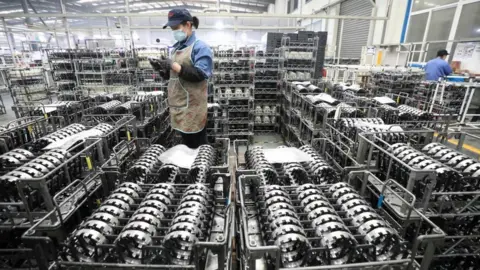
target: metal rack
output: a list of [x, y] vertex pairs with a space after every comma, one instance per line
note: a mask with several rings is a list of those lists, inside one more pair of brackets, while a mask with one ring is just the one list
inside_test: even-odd
[[136, 74], [136, 85], [139, 91], [151, 92], [154, 91], [162, 91], [166, 92], [167, 82], [162, 79], [159, 75], [157, 71], [153, 70], [148, 59], [148, 58], [152, 57], [157, 58], [165, 57], [169, 58], [168, 48], [158, 48], [135, 48], [135, 55], [137, 63]]
[[255, 76], [254, 81], [255, 86], [254, 90], [255, 108], [255, 113], [254, 134], [279, 133], [279, 120], [278, 115], [279, 99], [281, 94], [280, 87], [281, 83], [280, 64], [280, 50], [276, 48], [273, 52], [265, 53], [262, 51], [255, 51], [254, 72]]
[[254, 119], [255, 117], [253, 113], [254, 105], [254, 64], [252, 58], [254, 54], [254, 49], [246, 48], [234, 51], [232, 50], [218, 50], [214, 51], [214, 69], [215, 69], [213, 81], [214, 95], [214, 102], [219, 104], [221, 108], [226, 108], [228, 122], [224, 122], [222, 119], [214, 120], [214, 125], [226, 125], [223, 130], [227, 133], [215, 135], [221, 137], [227, 137], [231, 139], [253, 139]]
[[46, 50], [48, 59], [54, 82], [55, 80], [57, 90], [61, 93], [64, 91], [68, 92], [73, 90], [77, 83], [75, 72], [74, 57], [75, 51], [67, 49], [68, 50]]
[[457, 121], [465, 121], [467, 111], [470, 106], [471, 100], [476, 89], [480, 87], [478, 83], [468, 82], [447, 82], [449, 81], [431, 82], [426, 81], [421, 83], [416, 87], [414, 93], [408, 97], [417, 101], [426, 112], [437, 114], [451, 114], [457, 116]]
[[289, 36], [284, 36], [282, 39], [282, 43], [280, 63], [280, 68], [283, 73], [284, 80], [305, 81], [311, 80], [315, 71], [319, 38], [317, 37], [311, 38], [305, 41], [291, 41]]
[[[118, 236], [134, 211], [147, 193], [155, 185], [141, 185], [139, 193], [142, 197], [135, 199], [135, 203], [126, 212], [126, 216], [119, 219], [121, 224], [114, 226], [114, 232], [107, 235], [107, 240], [102, 244], [98, 243], [95, 248], [97, 254], [104, 254], [107, 258], [106, 262], [97, 257], [88, 262], [76, 260], [75, 252], [69, 256], [63, 251], [46, 254], [47, 258], [53, 258], [55, 266], [62, 267], [79, 267], [91, 269], [103, 268], [108, 269], [115, 269], [119, 267], [143, 267], [147, 264], [159, 269], [168, 269], [175, 267], [175, 263], [169, 262], [169, 258], [166, 254], [168, 250], [163, 244], [168, 229], [167, 225], [171, 223], [175, 213], [175, 209], [179, 206], [182, 193], [189, 185], [173, 184], [169, 186], [175, 189], [171, 203], [165, 213], [165, 217], [160, 219], [162, 226], [157, 229], [156, 236], [152, 237], [151, 245], [142, 245], [140, 259], [125, 261], [126, 255], [122, 252], [125, 248], [121, 249], [120, 243], [115, 240]], [[204, 236], [193, 242], [190, 259], [196, 260], [180, 267], [192, 269], [203, 269], [227, 269], [231, 263], [229, 243], [232, 222], [233, 208], [224, 206], [225, 198], [229, 196], [228, 190], [223, 190], [223, 183], [212, 187], [213, 192], [208, 199], [212, 202], [214, 207], [209, 219], [212, 223], [207, 225]], [[23, 235], [24, 241], [40, 246], [48, 246], [52, 243], [50, 237], [41, 237], [34, 235], [41, 232], [41, 221]], [[71, 238], [64, 244], [65, 250], [72, 246], [73, 242], [68, 242]], [[51, 212], [47, 218], [54, 216], [56, 212]]]
[[45, 104], [37, 102], [32, 102], [28, 104], [22, 105], [15, 105], [11, 107], [17, 118], [29, 117], [42, 116], [46, 119], [53, 117], [58, 117], [63, 118], [63, 121], [68, 124], [75, 123], [79, 122], [81, 118], [82, 114], [88, 104], [85, 99], [84, 102], [76, 101], [57, 101], [49, 104]]
[[[50, 212], [24, 233], [22, 239], [27, 247], [39, 251], [35, 254], [39, 262], [40, 269], [47, 269], [52, 261], [52, 266], [72, 268], [80, 266], [84, 268], [95, 269], [99, 267], [110, 269], [121, 267], [143, 267], [147, 264], [159, 269], [176, 268], [201, 269], [231, 269], [232, 259], [231, 238], [234, 210], [231, 200], [231, 186], [229, 173], [229, 139], [218, 140], [210, 149], [217, 152], [204, 184], [185, 184], [198, 180], [198, 175], [191, 170], [184, 169], [170, 170], [174, 165], [164, 164], [142, 176], [148, 184], [125, 182], [137, 179], [133, 175], [138, 175], [134, 165], [138, 157], [154, 148], [159, 150], [162, 146], [150, 144], [149, 140], [136, 138], [130, 141], [124, 141], [116, 145], [109, 160], [101, 167], [104, 172], [91, 177], [100, 187], [95, 195], [98, 200], [92, 205], [90, 200], [74, 200], [78, 197], [74, 190], [68, 190], [72, 195], [59, 203], [58, 208]], [[211, 192], [205, 199], [211, 207], [206, 208], [204, 223], [205, 227], [201, 226], [203, 234], [192, 240], [192, 246], [186, 259], [180, 266], [170, 255], [166, 245], [171, 239], [172, 226], [178, 221], [177, 217], [189, 201], [192, 208], [196, 204], [187, 200], [188, 194], [202, 192], [201, 186], [209, 188]], [[144, 218], [151, 213], [148, 207], [155, 207], [159, 205], [165, 205], [157, 227], [151, 238], [150, 244], [145, 243], [140, 250], [132, 253], [128, 252], [132, 246], [121, 244], [130, 241], [135, 241], [135, 237], [126, 239], [124, 233], [134, 220], [150, 223], [150, 219], [137, 220], [138, 216], [129, 221], [130, 217], [143, 213]], [[97, 242], [94, 254], [83, 249], [82, 242], [77, 242], [78, 237], [87, 227], [106, 236], [104, 243]], [[104, 213], [117, 214], [113, 212], [106, 211], [105, 207], [120, 210], [127, 202], [130, 208], [121, 210], [124, 215], [114, 218], [120, 222], [111, 225], [112, 231], [104, 231], [99, 227], [91, 227], [91, 223], [110, 222], [101, 218]], [[75, 203], [74, 209], [79, 217], [76, 221], [58, 218], [61, 209], [69, 206], [68, 202]], [[167, 187], [172, 192], [167, 201], [161, 201], [161, 194], [153, 191]], [[125, 200], [129, 195], [134, 197], [117, 206], [110, 203], [118, 199]], [[76, 188], [81, 193], [86, 187], [82, 185]], [[85, 251], [91, 255], [90, 260], [85, 257]], [[56, 223], [51, 224], [50, 219], [57, 219]], [[84, 209], [80, 213], [77, 209]], [[132, 188], [134, 193], [129, 193]], [[183, 222], [189, 222], [188, 218]]]
[[163, 95], [157, 95], [153, 93], [135, 91], [129, 94], [117, 95], [111, 100], [107, 102], [95, 102], [90, 104], [90, 108], [84, 110], [82, 114], [94, 116], [98, 119], [104, 118], [108, 121], [117, 119], [127, 115], [133, 115], [135, 122], [135, 129], [138, 131], [137, 136], [140, 138], [155, 138], [159, 136], [169, 129], [169, 112], [167, 109], [166, 101]]
[[19, 118], [8, 123], [2, 127], [2, 131], [0, 133], [0, 153], [2, 154], [16, 148], [32, 142], [40, 138], [65, 126], [65, 120], [59, 117], [52, 117], [47, 119], [41, 116], [36, 117], [27, 117]]
[[424, 75], [423, 71], [410, 70], [402, 70], [372, 71], [371, 84], [371, 89], [378, 95], [389, 93], [406, 93], [410, 94], [414, 92], [415, 87], [424, 79]]
[[[273, 164], [269, 172], [264, 165], [261, 170], [249, 170], [248, 164], [258, 164], [246, 158], [247, 165], [237, 151], [237, 173], [238, 213], [239, 223], [237, 227], [240, 268], [261, 269], [270, 267], [274, 269], [287, 269], [294, 266], [298, 269], [376, 269], [387, 265], [401, 269], [411, 267], [428, 270], [435, 246], [443, 241], [445, 235], [442, 230], [409, 204], [408, 210], [420, 216], [421, 222], [411, 220], [399, 222], [383, 206], [375, 209], [369, 207], [371, 201], [369, 193], [361, 192], [345, 201], [355, 198], [363, 203], [357, 205], [358, 210], [372, 211], [385, 222], [381, 225], [392, 229], [390, 236], [398, 235], [397, 240], [389, 242], [389, 250], [397, 252], [395, 256], [380, 259], [374, 242], [365, 242], [363, 229], [352, 224], [359, 213], [351, 211], [339, 197], [347, 193], [337, 193], [341, 190], [352, 190], [347, 183], [329, 184], [318, 184], [314, 178], [304, 178], [300, 172], [294, 174], [287, 172], [289, 164]], [[318, 210], [318, 223], [324, 214], [333, 215], [332, 219], [325, 218], [331, 223], [335, 217], [341, 224], [348, 224], [348, 229], [342, 230], [334, 226], [321, 229], [320, 225], [310, 228], [312, 221], [310, 212], [305, 210], [310, 203], [315, 204], [319, 207], [332, 207], [333, 211]], [[345, 237], [333, 248], [328, 248], [322, 239], [330, 236], [329, 232], [336, 230], [344, 231]], [[397, 186], [385, 185], [384, 194], [388, 204], [393, 197], [405, 202], [402, 192]], [[361, 181], [363, 172], [358, 168], [347, 174], [349, 182], [354, 185]], [[275, 185], [271, 182], [265, 184], [265, 180], [274, 181], [273, 171], [276, 171], [277, 182], [288, 183], [288, 179], [296, 176], [296, 185], [283, 184]], [[278, 233], [276, 227], [295, 226]], [[300, 190], [309, 189], [309, 195], [299, 194]], [[283, 235], [287, 238], [284, 242], [273, 235]], [[247, 147], [247, 151], [257, 152], [261, 149]], [[298, 223], [287, 222], [293, 217], [298, 218]], [[318, 196], [315, 200], [306, 201], [308, 196]], [[379, 194], [372, 193], [374, 202], [379, 198]], [[278, 217], [273, 218], [269, 215], [278, 211]], [[300, 169], [308, 163], [298, 163]], [[314, 190], [318, 190], [320, 195], [312, 195]], [[265, 198], [266, 193], [276, 193]], [[353, 238], [345, 238], [350, 232]], [[288, 214], [293, 211], [297, 213], [293, 216]], [[367, 231], [379, 228], [374, 226]], [[297, 230], [302, 228], [303, 234]], [[303, 168], [308, 172], [308, 167]]]
[[52, 101], [50, 92], [47, 87], [45, 75], [45, 69], [41, 68], [12, 68], [7, 71], [6, 75], [8, 84], [12, 97], [13, 103], [19, 105], [24, 104], [28, 104], [32, 102], [36, 102], [49, 103]]

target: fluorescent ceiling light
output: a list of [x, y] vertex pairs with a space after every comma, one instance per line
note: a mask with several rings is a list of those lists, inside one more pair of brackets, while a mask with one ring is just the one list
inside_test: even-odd
[[5, 14], [14, 13], [23, 12], [23, 10], [21, 9], [16, 9], [14, 10], [10, 10], [0, 11], [0, 14]]

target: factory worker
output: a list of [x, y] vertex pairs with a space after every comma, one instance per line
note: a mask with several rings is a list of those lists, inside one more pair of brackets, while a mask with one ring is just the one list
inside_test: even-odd
[[154, 69], [158, 70], [160, 74], [164, 79], [169, 80], [168, 89], [168, 102], [171, 118], [171, 127], [180, 132], [184, 144], [191, 148], [198, 148], [200, 145], [207, 144], [206, 124], [207, 120], [207, 96], [208, 80], [212, 75], [213, 62], [211, 49], [207, 44], [197, 38], [194, 29], [198, 29], [199, 23], [199, 19], [191, 15], [187, 9], [173, 9], [168, 14], [168, 21], [164, 28], [171, 27], [173, 38], [177, 41], [173, 46], [170, 59], [161, 59], [149, 60]]
[[425, 65], [426, 80], [436, 81], [440, 78], [450, 75], [452, 73], [452, 69], [451, 68], [446, 60], [447, 56], [449, 55], [447, 51], [448, 50], [439, 50], [437, 53], [437, 57], [427, 62], [426, 67]]

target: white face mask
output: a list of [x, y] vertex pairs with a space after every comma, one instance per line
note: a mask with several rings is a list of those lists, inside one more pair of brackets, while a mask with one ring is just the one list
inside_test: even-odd
[[173, 30], [172, 32], [173, 36], [176, 41], [180, 42], [184, 41], [187, 37], [186, 33], [180, 29], [178, 30]]

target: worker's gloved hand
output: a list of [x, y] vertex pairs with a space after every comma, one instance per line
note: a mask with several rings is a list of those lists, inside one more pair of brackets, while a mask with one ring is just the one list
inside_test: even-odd
[[159, 71], [159, 72], [162, 71], [165, 73], [169, 72], [171, 67], [171, 59], [167, 58], [164, 56], [160, 57], [162, 58], [150, 58], [149, 61], [154, 70]]

